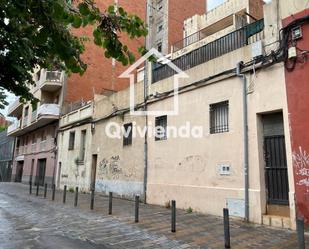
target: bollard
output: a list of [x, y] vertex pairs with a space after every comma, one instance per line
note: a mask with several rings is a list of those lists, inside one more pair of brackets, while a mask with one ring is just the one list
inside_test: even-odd
[[52, 201], [56, 200], [55, 199], [55, 184], [53, 184], [52, 187]]
[[176, 201], [174, 200], [172, 200], [171, 203], [172, 204], [171, 209], [171, 232], [175, 233], [176, 231]]
[[63, 196], [63, 203], [64, 205], [66, 201], [66, 197], [67, 187], [68, 186], [64, 185]]
[[304, 228], [304, 219], [302, 218], [297, 218], [296, 222], [297, 228], [297, 233], [299, 249], [305, 249], [305, 245]]
[[36, 196], [40, 195], [39, 194], [39, 183], [37, 182], [36, 192]]
[[78, 187], [76, 187], [75, 192], [74, 206], [75, 207], [77, 207], [78, 199]]
[[139, 195], [136, 195], [135, 198], [135, 223], [138, 223], [139, 221]]
[[225, 248], [230, 248], [230, 235], [229, 218], [229, 210], [226, 208], [223, 209], [224, 226], [224, 236], [225, 244]]
[[32, 192], [32, 181], [30, 179], [29, 184], [29, 193], [31, 196]]
[[111, 215], [112, 213], [112, 203], [113, 193], [111, 192], [109, 192], [109, 209], [108, 214]]
[[46, 198], [47, 194], [47, 183], [45, 183], [44, 188], [44, 198]]
[[91, 190], [91, 195], [90, 208], [92, 211], [94, 208], [94, 198], [95, 192], [94, 194], [94, 189]]

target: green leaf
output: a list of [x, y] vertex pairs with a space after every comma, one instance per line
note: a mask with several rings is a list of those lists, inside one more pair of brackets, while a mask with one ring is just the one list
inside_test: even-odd
[[78, 6], [80, 13], [85, 16], [89, 14], [90, 12], [90, 11], [87, 4], [85, 3], [80, 3]]
[[75, 28], [79, 28], [80, 27], [82, 23], [82, 19], [78, 16], [74, 16], [74, 20], [72, 24], [73, 27]]
[[109, 12], [107, 13], [114, 14], [115, 13], [115, 9], [114, 5], [111, 5], [109, 6], [107, 11]]

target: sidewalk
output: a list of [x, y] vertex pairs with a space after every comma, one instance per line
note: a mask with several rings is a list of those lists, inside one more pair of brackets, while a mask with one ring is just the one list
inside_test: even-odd
[[[82, 209], [88, 212], [96, 213], [100, 216], [110, 216], [124, 223], [133, 225], [137, 228], [160, 237], [164, 236], [171, 240], [180, 241], [184, 246], [180, 248], [224, 248], [223, 227], [223, 221], [222, 217], [192, 213], [188, 213], [183, 210], [177, 210], [177, 219], [176, 233], [171, 233], [171, 226], [170, 222], [171, 216], [171, 210], [160, 206], [140, 204], [140, 210], [139, 223], [134, 223], [134, 202], [115, 198], [113, 198], [113, 211], [112, 215], [108, 215], [108, 197], [100, 195], [97, 192], [95, 196], [94, 210], [90, 210], [90, 195], [79, 193], [78, 207], [74, 208], [74, 193], [67, 192], [66, 204], [62, 204], [63, 191], [56, 191], [55, 202], [51, 201], [52, 191], [48, 189], [46, 200], [43, 200], [43, 187], [40, 188], [39, 197], [35, 196], [37, 188], [33, 187], [31, 197], [29, 194], [29, 186], [20, 184], [10, 183], [1, 183], [0, 188], [0, 193], [5, 193], [32, 198], [40, 199], [49, 203], [49, 205], [63, 205], [66, 209]], [[270, 228], [270, 227], [245, 223], [241, 221], [230, 219], [231, 244], [232, 248], [246, 249], [251, 248], [280, 248], [293, 249], [298, 248], [296, 232], [292, 231]], [[307, 243], [309, 243], [309, 238], [306, 236]], [[102, 234], [102, 240], [105, 238]]]

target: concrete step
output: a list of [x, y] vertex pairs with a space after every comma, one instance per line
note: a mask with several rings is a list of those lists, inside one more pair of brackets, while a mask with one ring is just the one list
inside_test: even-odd
[[273, 215], [263, 215], [262, 218], [262, 223], [265, 225], [280, 228], [290, 229], [291, 228], [291, 224], [290, 219], [289, 217]]

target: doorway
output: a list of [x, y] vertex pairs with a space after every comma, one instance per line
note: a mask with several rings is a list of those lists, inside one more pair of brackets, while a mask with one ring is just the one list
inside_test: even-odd
[[97, 162], [97, 155], [95, 154], [93, 155], [92, 156], [92, 163], [91, 176], [91, 180], [90, 189], [93, 190], [95, 189], [96, 174]]
[[17, 162], [16, 171], [15, 182], [22, 182], [23, 171], [24, 161], [19, 161]]
[[275, 209], [279, 210], [281, 208], [277, 205], [284, 206], [289, 206], [289, 186], [288, 179], [287, 164], [285, 142], [284, 130], [283, 121], [283, 117], [282, 113], [274, 113], [262, 116], [263, 128], [263, 135], [265, 170], [265, 176], [266, 192], [268, 212], [275, 207], [273, 206], [277, 206]]
[[44, 186], [45, 179], [46, 165], [46, 159], [39, 159], [38, 161], [38, 165], [37, 180], [37, 184], [42, 185], [40, 186]]

